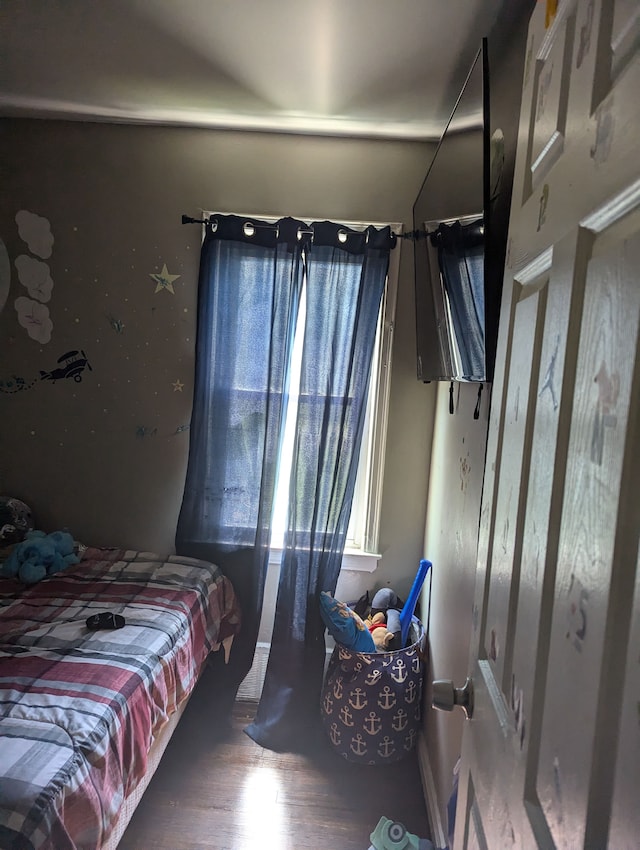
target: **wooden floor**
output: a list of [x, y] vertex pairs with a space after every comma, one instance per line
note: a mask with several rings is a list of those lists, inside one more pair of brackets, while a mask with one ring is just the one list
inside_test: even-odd
[[370, 834], [382, 815], [401, 822], [418, 837], [428, 837], [428, 826], [415, 751], [398, 763], [384, 767], [357, 765], [345, 761], [323, 742], [311, 755], [278, 754], [261, 748], [241, 730], [253, 717], [253, 703], [235, 703], [232, 729], [216, 740], [202, 720], [202, 703], [197, 690], [159, 766], [119, 845], [119, 850], [318, 850], [368, 850]]

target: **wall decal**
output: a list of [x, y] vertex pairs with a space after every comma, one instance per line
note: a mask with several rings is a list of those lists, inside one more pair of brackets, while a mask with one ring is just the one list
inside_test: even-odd
[[14, 374], [9, 378], [5, 380], [0, 380], [0, 392], [9, 393], [15, 393], [29, 389], [37, 382], [38, 378], [36, 378], [28, 382], [23, 378]]
[[461, 491], [464, 493], [467, 489], [469, 476], [471, 471], [471, 467], [469, 461], [470, 454], [468, 451], [466, 457], [460, 457], [460, 481]]
[[34, 213], [24, 210], [20, 210], [15, 217], [20, 237], [27, 245], [31, 253], [45, 259], [51, 256], [54, 238], [51, 232], [49, 220]]
[[497, 635], [496, 629], [492, 627], [490, 634], [489, 658], [496, 662], [500, 654], [500, 647]]
[[163, 266], [162, 271], [158, 274], [152, 274], [148, 275], [157, 283], [154, 295], [163, 290], [169, 291], [171, 294], [175, 294], [173, 286], [173, 282], [178, 279], [181, 275], [173, 275], [169, 274], [166, 263]]
[[9, 293], [11, 277], [11, 266], [6, 246], [3, 240], [0, 238], [0, 314], [7, 300]]
[[122, 321], [111, 314], [107, 315], [107, 319], [112, 329], [117, 333], [121, 333], [125, 330], [125, 325]]
[[607, 162], [609, 156], [613, 140], [614, 130], [614, 118], [611, 109], [611, 102], [598, 108], [596, 116], [596, 123], [595, 140], [590, 149], [590, 154], [597, 166]]
[[555, 369], [558, 352], [560, 338], [558, 334], [555, 349], [545, 375], [543, 384], [539, 393], [539, 397], [541, 397], [545, 391], [549, 391], [552, 400], [554, 412], [558, 407], [558, 402], [554, 383], [555, 379]]
[[540, 199], [538, 222], [537, 231], [539, 231], [545, 222], [549, 196], [549, 186], [545, 182]]
[[605, 436], [605, 428], [617, 428], [617, 418], [615, 414], [620, 388], [620, 375], [616, 372], [609, 374], [607, 367], [603, 360], [598, 373], [594, 376], [594, 381], [598, 386], [598, 396], [593, 415], [591, 450], [591, 462], [601, 466], [603, 461], [603, 456]]
[[143, 425], [137, 425], [136, 428], [136, 437], [140, 438], [144, 438], [148, 436], [157, 436], [157, 427], [153, 429]]
[[142, 425], [137, 425], [135, 428], [135, 437], [142, 439], [146, 437], [153, 437], [158, 436], [167, 438], [176, 436], [182, 433], [188, 432], [190, 429], [190, 423], [178, 425], [173, 432], [168, 432], [164, 431], [160, 434], [158, 427], [153, 428]]
[[53, 323], [49, 314], [49, 309], [43, 303], [28, 298], [24, 296], [20, 296], [14, 301], [14, 306], [18, 314], [18, 320], [21, 326], [26, 329], [29, 337], [43, 344], [50, 342]]
[[21, 284], [26, 287], [31, 298], [35, 299], [41, 302], [47, 302], [51, 299], [51, 295], [53, 287], [53, 281], [50, 275], [50, 270], [47, 263], [24, 254], [20, 254], [15, 260], [15, 264]]
[[50, 381], [54, 382], [67, 378], [71, 378], [78, 383], [82, 381], [82, 374], [85, 369], [93, 370], [83, 350], [72, 350], [60, 356], [57, 361], [58, 366], [50, 371], [41, 370], [38, 376], [30, 380], [14, 375], [7, 379], [0, 381], [0, 392], [9, 393], [15, 393], [32, 388], [35, 384], [41, 381]]
[[515, 728], [519, 738], [520, 748], [522, 750], [524, 746], [524, 742], [526, 734], [526, 725], [524, 713], [524, 696], [522, 688], [518, 687], [514, 673], [512, 675], [511, 698], [511, 707], [514, 713]]
[[553, 762], [554, 787], [558, 809], [557, 819], [559, 824], [562, 824], [563, 820], [563, 810], [562, 787], [559, 758], [555, 755]]
[[590, 0], [587, 9], [585, 23], [580, 27], [579, 44], [576, 60], [576, 67], [580, 68], [585, 58], [589, 52], [591, 44], [591, 37], [594, 15], [594, 0]]
[[576, 650], [581, 654], [587, 631], [587, 609], [589, 596], [589, 592], [575, 575], [572, 575], [568, 595], [569, 604], [567, 614], [568, 627], [565, 637], [570, 640]]
[[73, 350], [64, 354], [58, 358], [58, 367], [49, 372], [40, 370], [40, 380], [48, 380], [55, 381], [67, 378], [71, 378], [76, 382], [82, 382], [82, 373], [87, 368], [92, 372], [92, 368], [83, 350]]
[[501, 538], [501, 546], [504, 553], [508, 555], [509, 547], [509, 532], [510, 526], [511, 504], [513, 493], [513, 487], [510, 487], [508, 497], [505, 520], [504, 520]]
[[[15, 263], [20, 281], [28, 290], [30, 298], [19, 296], [14, 303], [20, 325], [26, 329], [29, 337], [44, 345], [50, 341], [53, 327], [48, 308], [42, 303], [50, 301], [53, 284], [48, 265], [25, 254], [21, 254], [16, 258]], [[27, 245], [31, 253], [43, 258], [51, 257], [54, 240], [51, 230], [49, 220], [26, 210], [20, 210], [15, 217], [20, 237]]]
[[175, 393], [177, 391], [182, 392], [185, 385], [178, 379], [176, 381], [172, 383], [173, 389]]

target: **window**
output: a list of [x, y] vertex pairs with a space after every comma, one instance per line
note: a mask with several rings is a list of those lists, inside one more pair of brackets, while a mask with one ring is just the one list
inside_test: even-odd
[[[377, 553], [390, 383], [392, 341], [397, 293], [400, 247], [400, 239], [391, 253], [387, 281], [379, 315], [371, 372], [366, 414], [358, 470], [343, 566], [354, 569], [374, 570], [377, 564]], [[303, 291], [295, 338], [288, 409], [273, 517], [271, 560], [279, 563], [285, 528], [288, 499], [287, 489], [290, 474], [297, 407], [305, 316], [305, 299]], [[342, 222], [351, 228], [364, 230], [370, 223], [351, 222]], [[261, 215], [246, 216], [274, 222], [278, 218]], [[392, 228], [398, 235], [403, 225], [393, 224]], [[203, 219], [215, 214], [215, 212], [203, 211]], [[312, 217], [305, 217], [301, 220], [319, 220]], [[377, 227], [386, 226], [373, 223]]]

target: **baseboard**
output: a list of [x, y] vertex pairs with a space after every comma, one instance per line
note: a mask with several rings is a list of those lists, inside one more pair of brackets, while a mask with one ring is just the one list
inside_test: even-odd
[[[270, 643], [264, 642], [257, 642], [252, 666], [250, 671], [239, 687], [236, 697], [236, 701], [259, 702], [265, 677], [270, 647]], [[332, 648], [327, 646], [326, 653], [326, 661], [328, 662], [332, 652]]]
[[240, 686], [236, 696], [236, 701], [242, 701], [259, 702], [265, 675], [269, 652], [270, 644], [265, 642], [259, 642], [256, 646], [252, 667]]
[[447, 848], [447, 836], [442, 821], [438, 799], [426, 742], [424, 734], [420, 733], [418, 737], [417, 750], [424, 796], [431, 833], [431, 840], [436, 848]]

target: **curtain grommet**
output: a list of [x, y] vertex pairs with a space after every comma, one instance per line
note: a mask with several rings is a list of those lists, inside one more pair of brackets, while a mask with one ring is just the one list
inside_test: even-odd
[[246, 237], [250, 238], [254, 236], [256, 232], [256, 228], [250, 221], [246, 221], [243, 226], [243, 232]]

